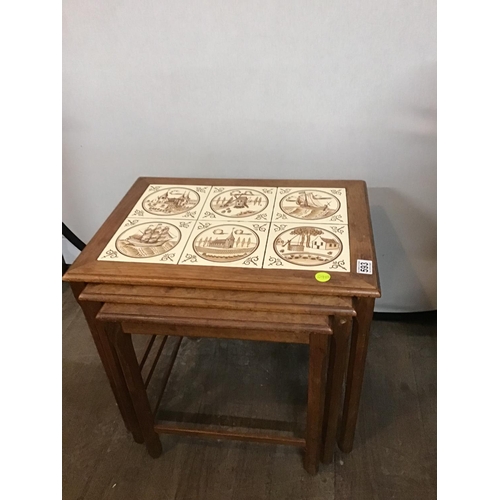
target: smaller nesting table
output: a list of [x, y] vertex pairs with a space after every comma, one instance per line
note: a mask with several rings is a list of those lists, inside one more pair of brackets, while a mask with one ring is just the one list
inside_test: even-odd
[[[162, 451], [157, 432], [280, 443], [306, 447], [304, 467], [313, 475], [317, 470], [320, 456], [325, 463], [331, 462], [337, 434], [337, 423], [341, 413], [338, 441], [340, 449], [347, 452], [352, 449], [374, 301], [380, 294], [365, 182], [360, 181], [296, 181], [139, 178], [62, 279], [69, 281], [84, 313], [125, 424], [137, 442], [145, 442], [150, 454], [157, 457]], [[138, 363], [130, 335], [162, 336], [162, 347], [167, 336], [174, 336], [176, 342], [161, 385], [163, 392], [183, 337], [233, 338], [277, 342], [295, 342], [309, 345], [308, 411], [305, 438], [284, 438], [254, 433], [201, 431], [159, 422], [154, 419], [161, 397], [151, 404], [145, 390], [152, 373], [144, 380], [140, 372], [146, 358]], [[342, 386], [346, 372], [345, 395]]]

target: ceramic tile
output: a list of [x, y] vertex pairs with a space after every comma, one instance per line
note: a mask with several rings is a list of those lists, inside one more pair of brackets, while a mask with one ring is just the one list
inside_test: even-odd
[[216, 266], [253, 268], [261, 268], [267, 239], [269, 232], [269, 223], [262, 223], [243, 221], [239, 220], [235, 221], [220, 220], [206, 221], [200, 221], [196, 222], [196, 227], [193, 231], [179, 261], [180, 265]]
[[166, 185], [152, 184], [146, 189], [127, 218], [105, 248], [98, 260], [145, 263], [150, 262], [167, 264], [308, 270], [324, 270], [346, 272], [350, 271], [346, 192], [344, 188], [289, 188], [230, 186]]
[[149, 263], [177, 264], [186, 243], [196, 223], [196, 221], [163, 219], [127, 218], [109, 242], [97, 260], [124, 262]]
[[337, 272], [350, 272], [350, 264], [349, 234], [347, 224], [318, 224], [313, 221], [309, 223], [289, 223], [273, 222], [270, 226], [270, 234], [267, 242], [263, 268], [306, 270], [323, 270]]
[[217, 186], [213, 186], [200, 216], [200, 220], [213, 220], [217, 219], [230, 221], [239, 220], [262, 222], [270, 222], [272, 214], [277, 188], [273, 187]]
[[148, 186], [143, 194], [130, 213], [129, 217], [148, 218], [176, 219], [197, 220], [205, 203], [207, 197], [210, 191], [210, 186], [188, 185], [182, 186], [154, 184]]
[[295, 187], [291, 188], [278, 188], [274, 211], [271, 221], [292, 223], [309, 222], [343, 224], [348, 224], [346, 194], [345, 188], [318, 188], [310, 187], [306, 188]]

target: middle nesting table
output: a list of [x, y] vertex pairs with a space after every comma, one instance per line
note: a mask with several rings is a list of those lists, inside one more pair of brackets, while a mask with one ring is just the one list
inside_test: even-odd
[[[300, 446], [305, 448], [304, 468], [311, 474], [317, 473], [320, 457], [327, 463], [331, 462], [333, 453], [353, 316], [355, 312], [350, 298], [294, 294], [205, 289], [201, 287], [192, 288], [128, 285], [88, 284], [78, 298], [82, 301], [88, 301], [103, 305], [97, 317], [117, 354], [146, 446], [151, 456], [156, 457], [162, 453], [158, 433], [180, 434], [203, 437], [223, 438]], [[132, 334], [185, 337], [204, 337], [309, 344], [308, 400], [305, 438], [272, 436], [268, 434], [191, 429], [155, 421], [155, 416], [180, 344], [180, 338], [174, 349], [161, 385], [161, 393], [152, 406], [147, 396], [146, 387], [148, 380], [143, 380], [137, 358], [131, 338]]]

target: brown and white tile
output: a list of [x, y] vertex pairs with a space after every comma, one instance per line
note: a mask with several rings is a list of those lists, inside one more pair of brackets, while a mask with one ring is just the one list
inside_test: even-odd
[[264, 268], [307, 270], [324, 270], [336, 272], [350, 272], [350, 264], [349, 234], [347, 224], [318, 224], [313, 221], [309, 223], [287, 223], [275, 222], [271, 223], [269, 236], [266, 247], [266, 253], [264, 259]]
[[226, 220], [228, 221], [241, 220], [261, 222], [270, 222], [272, 214], [277, 188], [273, 187], [213, 186], [199, 220]]
[[344, 224], [348, 224], [346, 193], [345, 188], [322, 188], [308, 187], [306, 188], [294, 187], [292, 188], [278, 188], [274, 211], [273, 210], [272, 222], [278, 222], [297, 223], [306, 222]]
[[198, 220], [178, 264], [183, 265], [214, 266], [252, 268], [261, 268], [262, 266], [266, 243], [269, 232], [269, 223], [263, 223], [243, 221], [229, 221], [220, 219], [211, 221]]
[[97, 260], [106, 261], [148, 263], [177, 264], [182, 252], [197, 221], [163, 219], [127, 218], [116, 232]]
[[191, 220], [197, 220], [208, 196], [211, 186], [191, 185], [169, 185], [153, 184], [148, 186], [130, 213], [129, 217], [148, 218], [176, 219]]

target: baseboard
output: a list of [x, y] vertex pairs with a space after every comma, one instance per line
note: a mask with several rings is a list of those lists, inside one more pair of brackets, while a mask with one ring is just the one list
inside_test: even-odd
[[374, 320], [379, 321], [404, 322], [410, 323], [427, 324], [435, 324], [437, 321], [437, 309], [432, 311], [417, 312], [405, 313], [399, 313], [375, 312], [373, 318]]

